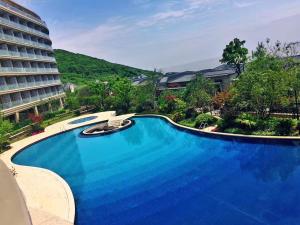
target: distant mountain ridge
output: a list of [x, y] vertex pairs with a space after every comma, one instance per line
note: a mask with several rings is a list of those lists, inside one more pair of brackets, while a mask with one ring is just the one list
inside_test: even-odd
[[139, 76], [142, 74], [146, 75], [153, 74], [154, 72], [114, 63], [109, 62], [105, 60], [77, 53], [75, 53], [60, 49], [55, 49], [54, 51], [60, 73], [61, 73], [61, 78], [64, 83], [82, 84], [104, 78], [108, 76], [114, 75], [131, 78], [134, 77]]

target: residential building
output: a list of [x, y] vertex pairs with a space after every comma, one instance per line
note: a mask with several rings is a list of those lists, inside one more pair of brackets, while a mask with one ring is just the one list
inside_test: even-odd
[[172, 90], [174, 90], [184, 88], [191, 82], [195, 80], [198, 76], [202, 76], [213, 81], [217, 86], [219, 91], [223, 91], [226, 90], [237, 76], [236, 70], [232, 67], [228, 65], [222, 65], [213, 69], [209, 69], [198, 71], [189, 71], [178, 73], [168, 73], [163, 77], [161, 78], [159, 82], [158, 91], [162, 91], [167, 89]]
[[49, 111], [52, 109], [52, 104], [54, 100], [60, 107], [63, 107], [63, 98], [65, 97], [52, 47], [52, 43], [49, 35], [49, 31], [45, 22], [35, 13], [10, 0], [0, 0], [0, 108], [2, 116], [11, 118], [17, 122], [22, 118], [28, 117], [28, 113], [32, 113], [39, 114], [40, 110], [45, 109], [46, 104]]

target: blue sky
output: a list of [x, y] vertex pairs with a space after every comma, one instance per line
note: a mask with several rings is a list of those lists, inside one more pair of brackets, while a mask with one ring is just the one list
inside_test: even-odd
[[247, 40], [247, 47], [253, 49], [259, 41], [265, 40], [268, 36], [271, 40], [295, 41], [300, 39], [299, 23], [300, 19], [300, 0], [294, 0], [18, 0], [16, 1], [37, 12], [48, 24], [55, 49], [60, 48], [93, 56], [115, 62], [147, 69], [160, 68], [167, 70], [178, 68], [173, 66], [188, 67], [194, 67], [206, 61], [207, 66], [211, 66], [220, 58], [224, 46], [235, 37]]

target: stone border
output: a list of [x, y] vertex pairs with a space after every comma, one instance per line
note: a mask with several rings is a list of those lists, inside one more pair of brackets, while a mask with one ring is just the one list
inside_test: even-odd
[[218, 132], [214, 132], [202, 130], [181, 125], [175, 122], [168, 117], [163, 115], [155, 114], [137, 114], [133, 117], [156, 117], [161, 118], [172, 124], [174, 126], [179, 129], [191, 132], [195, 134], [201, 134], [201, 135], [213, 138], [228, 139], [237, 139], [252, 141], [263, 142], [270, 141], [274, 143], [275, 142], [283, 143], [300, 142], [300, 137], [286, 136], [288, 137], [280, 136], [265, 136], [251, 135], [233, 134]]
[[[105, 131], [101, 133], [100, 132], [98, 133], [87, 133], [87, 130], [93, 129], [94, 127], [89, 128], [80, 132], [80, 136], [86, 138], [96, 137], [108, 135], [122, 131], [127, 129], [133, 126], [136, 123], [132, 120], [128, 119], [124, 121], [128, 121], [129, 123], [125, 125], [118, 128], [116, 128], [112, 130]], [[103, 121], [101, 122], [105, 122], [107, 121]], [[96, 124], [95, 127], [97, 126]]]
[[[91, 116], [82, 118], [77, 119], [79, 118], [73, 118], [75, 119], [71, 121], [67, 124], [72, 125], [79, 125], [83, 123], [91, 121], [89, 122], [91, 122], [97, 119], [97, 116]], [[83, 119], [88, 119], [88, 120], [81, 122], [79, 122]]]
[[[75, 220], [75, 204], [74, 197], [72, 191], [70, 187], [64, 179], [57, 174], [49, 170], [41, 168], [14, 164], [12, 160], [16, 155], [31, 146], [35, 144], [44, 140], [63, 133], [82, 127], [90, 125], [95, 124], [105, 119], [126, 119], [130, 118], [136, 114], [131, 114], [119, 116], [116, 116], [115, 110], [106, 112], [91, 114], [69, 119], [52, 125], [46, 128], [44, 133], [26, 138], [20, 141], [16, 142], [11, 145], [12, 148], [0, 155], [0, 157], [5, 163], [9, 167], [13, 166], [17, 171], [21, 175], [25, 175], [30, 178], [37, 183], [44, 183], [44, 180], [37, 181], [35, 177], [31, 177], [38, 173], [41, 177], [47, 178], [53, 181], [54, 179], [56, 182], [56, 188], [59, 184], [64, 190], [65, 196], [65, 200], [67, 200], [67, 205], [59, 206], [51, 205], [52, 211], [48, 207], [39, 210], [43, 210], [45, 213], [49, 213], [50, 216], [57, 218], [61, 218], [61, 220], [70, 224], [74, 224]], [[37, 194], [30, 190], [27, 185], [22, 184], [22, 182], [19, 182], [18, 183], [22, 191], [22, 186], [28, 189], [25, 191], [31, 192], [28, 194], [23, 192], [25, 196], [25, 199], [30, 200], [30, 198], [35, 198], [32, 196]], [[87, 121], [79, 124], [68, 124], [75, 119], [82, 119], [91, 116], [97, 116], [97, 118], [91, 121]], [[63, 212], [59, 212], [60, 215], [53, 214], [53, 209], [57, 212], [56, 206], [58, 208], [67, 208], [67, 215], [61, 215]], [[48, 197], [46, 198], [51, 198], [50, 193], [42, 193]], [[35, 202], [34, 201], [35, 205], [41, 206], [37, 203], [45, 203], [40, 201], [41, 202]], [[48, 223], [51, 224], [56, 225], [57, 220], [53, 223]], [[28, 206], [30, 209], [31, 207], [29, 204]], [[16, 180], [18, 181], [18, 175]], [[39, 199], [40, 196], [36, 197]], [[53, 192], [55, 195], [55, 190]], [[57, 197], [59, 201], [59, 196]], [[35, 199], [33, 200], [39, 201]]]

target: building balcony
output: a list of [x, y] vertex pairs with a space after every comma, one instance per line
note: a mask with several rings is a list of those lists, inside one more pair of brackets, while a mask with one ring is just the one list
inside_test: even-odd
[[56, 92], [46, 93], [44, 94], [31, 97], [22, 99], [23, 100], [12, 101], [5, 103], [0, 103], [0, 110], [5, 110], [9, 109], [23, 105], [30, 103], [31, 103], [44, 100], [51, 98], [59, 97], [60, 96], [64, 94], [64, 92], [62, 91], [58, 91]]
[[33, 68], [15, 67], [0, 67], [0, 73], [44, 73], [59, 73], [58, 69], [56, 68]]
[[34, 20], [35, 22], [44, 26], [45, 27], [46, 27], [46, 23], [40, 19], [31, 15], [30, 14], [23, 11], [11, 5], [4, 2], [0, 1], [0, 6], [4, 7], [8, 9], [24, 16], [28, 18], [30, 18], [30, 20]]
[[1, 33], [0, 34], [0, 39], [2, 40], [10, 43], [13, 42], [16, 44], [18, 44], [27, 46], [32, 47], [43, 49], [53, 51], [52, 47], [49, 45], [32, 41], [17, 37], [14, 37], [14, 36]]
[[38, 88], [44, 86], [53, 86], [60, 85], [62, 84], [60, 80], [49, 80], [47, 81], [41, 81], [29, 82], [13, 84], [1, 85], [0, 88], [0, 92], [5, 92], [12, 91], [16, 90], [17, 91], [21, 89], [31, 89]]
[[20, 52], [5, 50], [1, 50], [0, 48], [0, 57], [10, 57], [8, 58], [15, 57], [20, 58], [28, 60], [43, 61], [52, 62], [56, 62], [55, 58], [53, 57], [46, 56], [33, 54], [30, 53]]
[[26, 26], [24, 25], [19, 24], [15, 22], [9, 20], [5, 18], [0, 18], [0, 24], [2, 25], [7, 26], [13, 29], [17, 29], [24, 32], [39, 36], [44, 38], [49, 39], [49, 35], [42, 32]]

